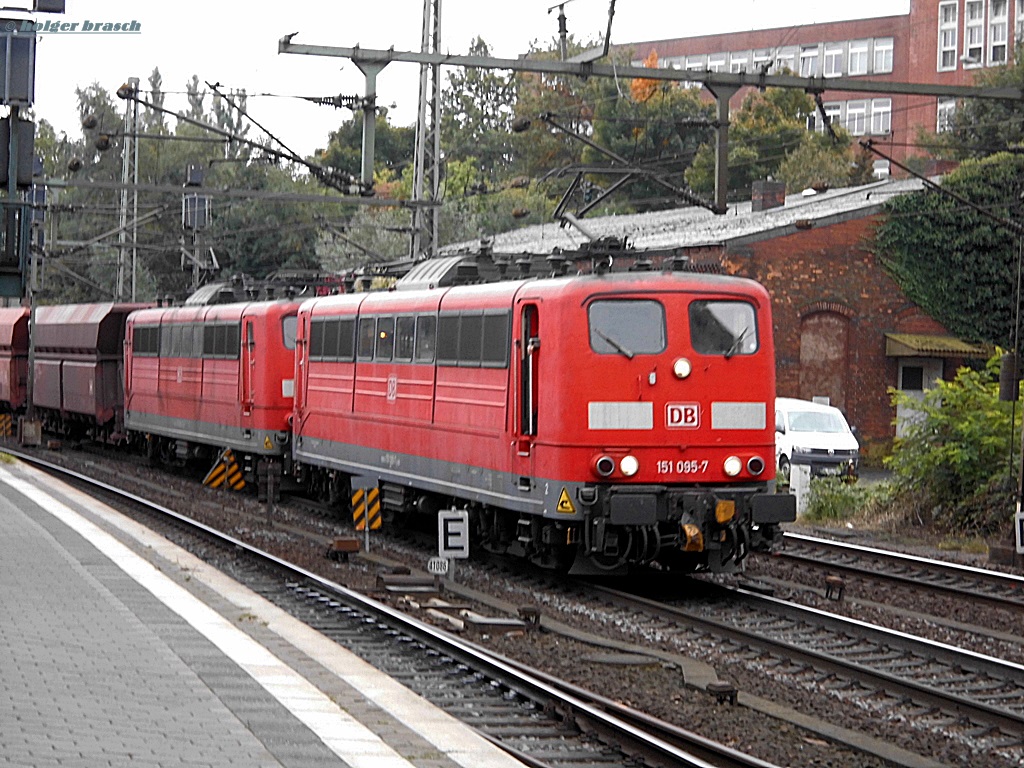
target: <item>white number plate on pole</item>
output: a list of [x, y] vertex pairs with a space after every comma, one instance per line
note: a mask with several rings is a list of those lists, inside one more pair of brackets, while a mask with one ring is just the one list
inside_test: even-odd
[[469, 555], [469, 516], [467, 510], [441, 510], [438, 514], [439, 557], [447, 559], [467, 559]]
[[430, 574], [442, 576], [447, 575], [449, 568], [449, 559], [438, 557], [431, 557], [427, 563], [427, 570]]

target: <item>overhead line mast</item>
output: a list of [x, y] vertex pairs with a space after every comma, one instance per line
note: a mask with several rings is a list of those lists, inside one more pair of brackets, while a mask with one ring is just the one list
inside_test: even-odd
[[[419, 104], [415, 138], [413, 200], [439, 202], [440, 174], [440, 63], [422, 63], [420, 69]], [[411, 259], [436, 257], [438, 247], [440, 210], [437, 205], [426, 208], [416, 207], [413, 212]], [[421, 51], [425, 53], [436, 53], [440, 50], [441, 0], [424, 0]]]

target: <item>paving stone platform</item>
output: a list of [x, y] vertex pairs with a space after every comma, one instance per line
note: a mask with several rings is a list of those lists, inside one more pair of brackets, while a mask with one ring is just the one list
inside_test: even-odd
[[415, 694], [245, 588], [160, 537], [87, 496], [18, 462], [0, 462], [0, 764], [36, 768], [120, 766], [165, 768], [172, 766], [279, 768], [350, 766], [354, 768], [512, 768], [521, 764]]

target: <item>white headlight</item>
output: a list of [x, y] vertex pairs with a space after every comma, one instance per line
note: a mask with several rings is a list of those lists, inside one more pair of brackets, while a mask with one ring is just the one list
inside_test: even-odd
[[639, 463], [636, 457], [628, 455], [620, 460], [620, 469], [623, 474], [628, 477], [635, 475], [639, 469]]
[[724, 472], [727, 476], [734, 477], [738, 475], [742, 468], [742, 463], [738, 456], [730, 456], [725, 461], [723, 465]]
[[677, 378], [684, 379], [689, 376], [692, 371], [692, 366], [689, 360], [685, 358], [677, 358], [673, 364], [673, 371]]

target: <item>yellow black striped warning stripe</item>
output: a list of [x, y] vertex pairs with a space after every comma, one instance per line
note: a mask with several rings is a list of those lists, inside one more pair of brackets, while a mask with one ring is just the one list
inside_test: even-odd
[[355, 530], [365, 532], [368, 520], [370, 530], [377, 530], [381, 528], [382, 522], [378, 487], [367, 489], [356, 489], [352, 496], [353, 521]]
[[0, 414], [0, 437], [8, 438], [13, 436], [13, 415], [4, 413], [6, 414]]
[[242, 472], [231, 450], [226, 448], [222, 453], [217, 462], [209, 472], [204, 479], [203, 484], [213, 488], [218, 488], [226, 483], [233, 490], [240, 490], [246, 487]]

